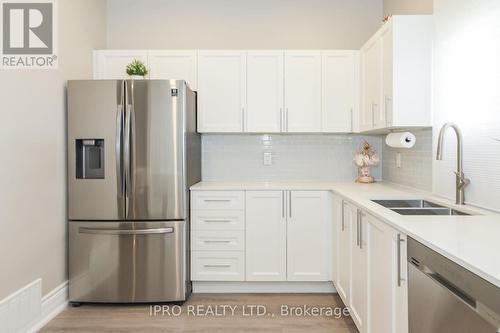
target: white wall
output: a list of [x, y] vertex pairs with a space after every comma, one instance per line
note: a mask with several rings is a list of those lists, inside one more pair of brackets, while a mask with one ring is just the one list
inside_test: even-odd
[[208, 49], [238, 49], [321, 48], [358, 49], [381, 25], [383, 6], [383, 0], [223, 0], [108, 0], [108, 48], [119, 48], [148, 49], [154, 48], [173, 49], [179, 48]]
[[[326, 181], [352, 181], [356, 178], [357, 170], [353, 162], [354, 153], [361, 147], [364, 138], [372, 144], [381, 158], [382, 150], [382, 141], [380, 137], [375, 137], [355, 135], [308, 135], [304, 134], [284, 135], [203, 135], [202, 147], [203, 180], [225, 180], [229, 181], [248, 180], [266, 181], [293, 180], [301, 181], [305, 180]], [[263, 152], [271, 152], [273, 156], [273, 166], [263, 166]], [[379, 166], [373, 169], [373, 174], [377, 179], [381, 179], [381, 167]]]
[[43, 295], [66, 281], [66, 208], [65, 83], [67, 79], [84, 79], [92, 77], [92, 50], [106, 46], [105, 25], [105, 0], [58, 0], [59, 14], [59, 70], [8, 70], [0, 71], [0, 151], [1, 161], [0, 184], [0, 299], [38, 278], [42, 278]]
[[[473, 183], [466, 189], [466, 198], [467, 202], [500, 210], [500, 56], [500, 0], [435, 0], [434, 11], [436, 28], [435, 63], [434, 141], [441, 126], [448, 121], [455, 121], [463, 131], [464, 139], [464, 170]], [[433, 187], [435, 192], [454, 199], [455, 178], [453, 172], [456, 168], [456, 140], [451, 130], [446, 137], [444, 161], [434, 161], [434, 176]]]
[[418, 15], [433, 14], [433, 0], [384, 0], [384, 17], [390, 15]]

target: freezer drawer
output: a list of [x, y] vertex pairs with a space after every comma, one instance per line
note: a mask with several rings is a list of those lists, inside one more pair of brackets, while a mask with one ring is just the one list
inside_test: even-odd
[[186, 281], [185, 264], [186, 260], [185, 233], [186, 224], [183, 220], [174, 222], [69, 222], [69, 300], [73, 302], [98, 302], [121, 303], [178, 301], [185, 300], [186, 294]]

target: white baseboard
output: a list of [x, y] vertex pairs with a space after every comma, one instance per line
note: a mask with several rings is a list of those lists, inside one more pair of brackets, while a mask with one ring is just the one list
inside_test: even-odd
[[42, 297], [42, 279], [37, 279], [4, 299], [0, 301], [0, 333], [31, 333], [39, 330], [67, 307], [68, 301], [68, 281], [57, 287], [46, 295]]
[[54, 289], [42, 298], [41, 307], [41, 312], [39, 316], [35, 319], [26, 327], [25, 332], [30, 333], [34, 333], [38, 331], [50, 321], [63, 311], [68, 305], [68, 283], [67, 281]]
[[197, 281], [199, 282], [193, 282], [193, 293], [336, 293], [336, 290], [331, 282], [203, 282]]

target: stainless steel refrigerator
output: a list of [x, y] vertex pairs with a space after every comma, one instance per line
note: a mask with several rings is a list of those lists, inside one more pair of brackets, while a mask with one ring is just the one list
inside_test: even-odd
[[196, 133], [196, 95], [183, 81], [169, 80], [86, 80], [68, 82], [68, 178], [69, 242], [69, 300], [76, 304], [83, 302], [103, 302], [122, 303], [184, 301], [191, 291], [189, 276], [189, 187], [201, 179], [201, 148], [200, 135]]

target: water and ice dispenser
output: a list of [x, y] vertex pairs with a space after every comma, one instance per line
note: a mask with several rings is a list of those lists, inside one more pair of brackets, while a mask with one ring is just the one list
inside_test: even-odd
[[104, 139], [76, 139], [76, 179], [104, 179], [105, 172], [104, 165]]

